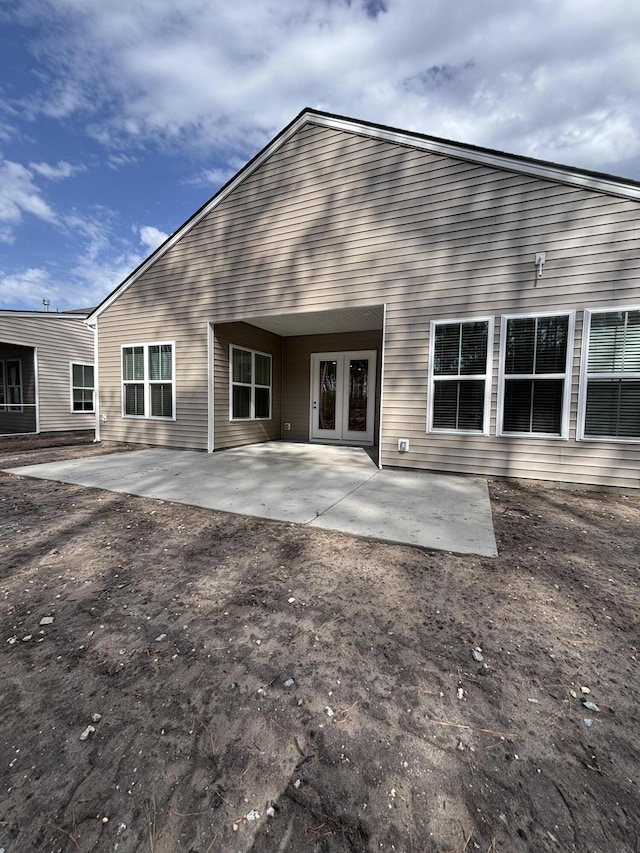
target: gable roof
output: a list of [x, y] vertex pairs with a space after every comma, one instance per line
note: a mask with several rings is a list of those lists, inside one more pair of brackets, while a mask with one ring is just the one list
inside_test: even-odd
[[411, 131], [406, 131], [371, 122], [354, 119], [306, 107], [260, 151], [133, 271], [95, 308], [87, 320], [88, 325], [95, 325], [98, 317], [105, 310], [148, 269], [259, 167], [305, 125], [312, 124], [356, 134], [489, 166], [634, 200], [640, 202], [640, 181], [625, 179], [600, 172], [571, 167], [482, 147], [448, 140]]

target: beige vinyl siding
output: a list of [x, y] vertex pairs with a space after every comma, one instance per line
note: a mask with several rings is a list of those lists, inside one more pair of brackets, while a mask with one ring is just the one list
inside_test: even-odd
[[[108, 313], [107, 323], [100, 320], [98, 327], [101, 439], [106, 440], [207, 450], [208, 323], [196, 305], [185, 306], [188, 310], [171, 314], [166, 306], [161, 305], [141, 322], [139, 310], [132, 313], [128, 300], [118, 300]], [[129, 418], [122, 417], [122, 390], [121, 345], [150, 344], [158, 342], [174, 342], [175, 384], [174, 388], [176, 420]]]
[[[282, 370], [282, 338], [269, 332], [244, 323], [233, 323], [214, 326], [214, 372], [215, 380], [214, 415], [214, 428], [215, 448], [219, 449], [247, 444], [279, 439], [281, 430]], [[229, 417], [229, 345], [272, 355], [272, 382], [271, 419], [231, 421]]]
[[[575, 442], [575, 416], [583, 308], [639, 303], [640, 247], [637, 202], [578, 187], [316, 125], [305, 125], [163, 255], [99, 317], [102, 405], [110, 410], [103, 437], [207, 448], [207, 323], [248, 322], [263, 315], [386, 304], [385, 369], [381, 444], [383, 464], [523, 477], [538, 476], [637, 486], [640, 455], [638, 444]], [[500, 315], [576, 310], [576, 331], [570, 440], [495, 437]], [[491, 315], [496, 318], [491, 435], [484, 437], [426, 434], [429, 324], [431, 320]], [[178, 405], [177, 422], [169, 424], [123, 422], [120, 416], [120, 344], [175, 339]], [[292, 423], [292, 438], [303, 438], [305, 427], [304, 399], [288, 415], [286, 385], [282, 419]], [[543, 277], [535, 275], [534, 256], [537, 251], [547, 252]], [[411, 438], [410, 453], [397, 453], [398, 437]], [[220, 413], [216, 397], [216, 430]]]
[[[310, 428], [310, 390], [311, 386], [310, 357], [311, 353], [326, 352], [337, 352], [361, 350], [376, 350], [377, 373], [375, 387], [376, 398], [375, 423], [379, 423], [381, 330], [348, 333], [320, 335], [290, 336], [284, 339], [283, 361], [284, 365], [282, 423], [288, 422], [291, 426], [290, 431], [282, 432], [282, 438], [293, 441], [308, 441]], [[374, 442], [377, 443], [377, 429]]]
[[[37, 352], [39, 428], [41, 432], [86, 430], [95, 427], [95, 417], [93, 413], [71, 412], [71, 384], [70, 363], [80, 363], [94, 364], [94, 340], [92, 331], [85, 325], [83, 317], [54, 313], [26, 313], [0, 312], [0, 343], [7, 347], [11, 344], [25, 348], [22, 359], [23, 377], [29, 384], [25, 385], [25, 402], [35, 402], [35, 379], [33, 371], [33, 352]], [[29, 426], [25, 410], [25, 429]], [[34, 425], [35, 430], [35, 419], [29, 419]]]

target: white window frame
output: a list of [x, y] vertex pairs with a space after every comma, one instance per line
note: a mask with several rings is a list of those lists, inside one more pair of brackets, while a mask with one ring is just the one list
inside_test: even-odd
[[640, 438], [593, 436], [585, 435], [587, 391], [587, 387], [589, 378], [612, 379], [628, 378], [640, 380], [640, 372], [630, 372], [600, 373], [590, 374], [588, 370], [588, 363], [590, 343], [591, 319], [593, 315], [607, 313], [639, 311], [640, 305], [626, 306], [619, 306], [594, 309], [585, 309], [584, 314], [582, 336], [582, 346], [580, 370], [580, 379], [578, 405], [577, 440], [581, 441], [615, 443], [622, 444], [636, 444], [640, 442]]
[[[551, 440], [568, 440], [569, 434], [571, 394], [573, 375], [572, 369], [573, 361], [576, 310], [559, 309], [545, 312], [529, 312], [502, 315], [500, 336], [496, 430], [496, 436], [511, 438], [541, 438]], [[508, 321], [516, 319], [532, 319], [550, 317], [564, 317], [568, 317], [565, 368], [564, 373], [544, 374], [505, 374], [505, 367]], [[561, 428], [560, 433], [506, 432], [503, 427], [504, 417], [505, 383], [507, 379], [564, 379], [564, 388], [562, 402]]]
[[[273, 357], [271, 353], [263, 352], [241, 344], [229, 344], [229, 408], [228, 412], [229, 422], [238, 423], [252, 421], [266, 421], [272, 419], [273, 405]], [[251, 364], [251, 383], [240, 383], [233, 380], [233, 349], [250, 353], [252, 357]], [[233, 418], [233, 389], [235, 385], [242, 387], [247, 387], [251, 388], [250, 399], [249, 417]], [[255, 355], [259, 355], [269, 359], [270, 367], [270, 386], [255, 383]], [[255, 417], [255, 388], [269, 388], [269, 415], [265, 417]]]
[[[479, 317], [469, 317], [432, 320], [430, 325], [427, 420], [426, 433], [446, 434], [486, 435], [490, 434], [491, 397], [493, 362], [494, 338], [494, 316], [481, 316]], [[462, 325], [468, 323], [480, 323], [487, 322], [487, 359], [484, 374], [473, 374], [435, 376], [434, 371], [436, 327], [444, 325]], [[440, 381], [451, 381], [456, 379], [469, 380], [483, 380], [485, 384], [483, 415], [483, 430], [471, 430], [433, 427], [433, 421], [435, 394], [435, 384]]]
[[[126, 419], [141, 420], [176, 421], [177, 402], [176, 397], [176, 348], [175, 341], [168, 341], [154, 341], [143, 343], [129, 343], [121, 345], [120, 360], [121, 384], [121, 405], [122, 417]], [[170, 380], [172, 387], [172, 416], [151, 416], [151, 386], [155, 384], [167, 384], [168, 380], [149, 380], [149, 348], [156, 346], [172, 346], [172, 375]], [[123, 359], [124, 349], [143, 347], [143, 354], [144, 376], [143, 380], [124, 380]], [[125, 409], [126, 399], [125, 384], [144, 384], [144, 415], [139, 415], [126, 414]]]
[[[73, 414], [88, 414], [95, 413], [95, 367], [93, 363], [89, 362], [83, 362], [75, 361], [70, 363], [70, 412]], [[94, 384], [92, 388], [92, 403], [90, 409], [74, 409], [74, 390], [80, 390], [84, 391], [89, 390], [86, 386], [78, 386], [74, 385], [73, 376], [73, 369], [75, 366], [88, 367], [92, 367], [94, 370]]]
[[[2, 389], [4, 397], [4, 401], [0, 406], [0, 414], [18, 414], [24, 412], [24, 397], [23, 380], [22, 359], [18, 358], [6, 358], [2, 360], [3, 369], [2, 372]], [[18, 385], [13, 385], [9, 386], [7, 364], [12, 362], [18, 363], [18, 368], [19, 380]], [[19, 388], [20, 404], [9, 403], [9, 387], [15, 387]]]

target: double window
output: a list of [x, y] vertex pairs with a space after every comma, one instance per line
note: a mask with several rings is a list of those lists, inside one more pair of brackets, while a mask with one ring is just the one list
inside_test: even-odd
[[20, 412], [23, 410], [22, 387], [22, 367], [20, 359], [8, 359], [4, 361], [0, 359], [0, 413], [11, 412]]
[[436, 321], [431, 323], [430, 378], [430, 404], [428, 412], [428, 430], [488, 433], [490, 395], [491, 353], [493, 334], [493, 318], [480, 318], [469, 320]]
[[76, 363], [71, 363], [71, 412], [94, 412], [94, 368], [92, 364]]
[[570, 360], [574, 321], [574, 313], [550, 315], [503, 317], [501, 340], [501, 380], [499, 396], [499, 413], [498, 434], [555, 436], [566, 438], [568, 434], [568, 419], [570, 396]]
[[272, 364], [270, 355], [230, 345], [230, 408], [232, 420], [267, 419], [271, 418], [272, 378]]
[[627, 310], [585, 311], [584, 341], [587, 354], [582, 367], [581, 400], [581, 416], [579, 420], [579, 438], [634, 440], [640, 439], [640, 308]]
[[123, 415], [129, 417], [175, 419], [175, 405], [174, 392], [175, 378], [174, 343], [153, 343], [122, 346], [122, 395]]

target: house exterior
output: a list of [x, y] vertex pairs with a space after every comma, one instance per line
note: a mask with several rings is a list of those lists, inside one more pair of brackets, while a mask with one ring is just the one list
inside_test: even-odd
[[357, 444], [374, 447], [383, 466], [636, 487], [640, 485], [640, 183], [402, 131], [306, 109], [116, 289], [88, 319], [96, 327], [100, 382], [98, 438], [213, 451], [249, 443], [279, 440]]
[[65, 313], [0, 310], [0, 435], [11, 435], [47, 432], [92, 430], [95, 424], [94, 403], [94, 333], [85, 323], [89, 312], [73, 312]]

